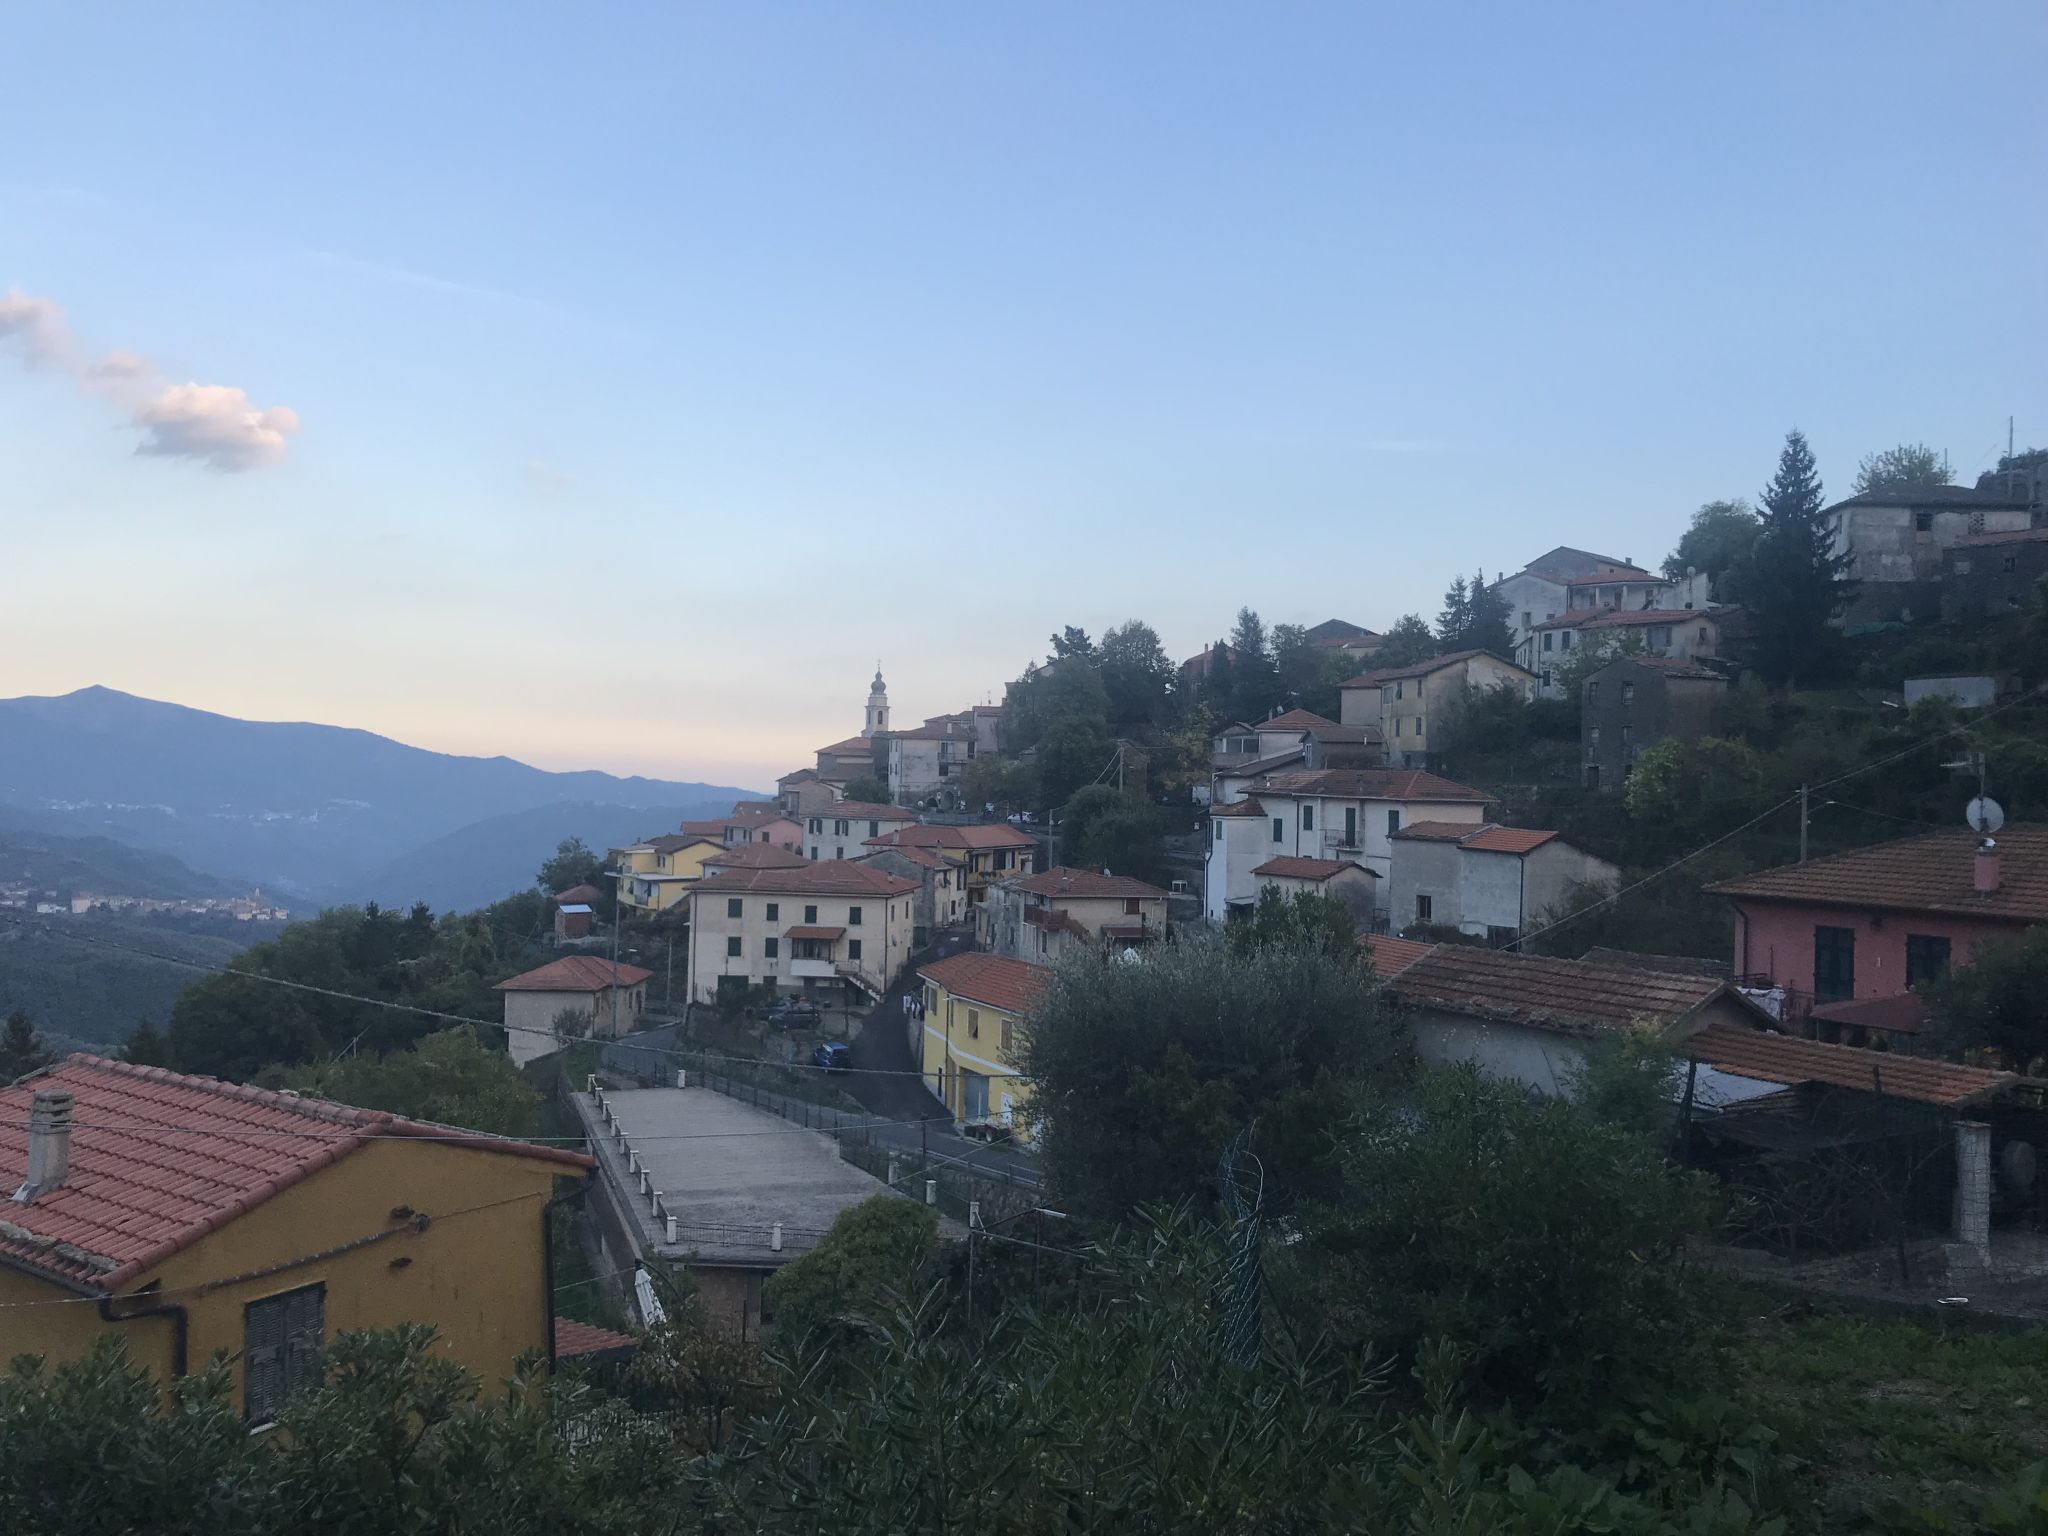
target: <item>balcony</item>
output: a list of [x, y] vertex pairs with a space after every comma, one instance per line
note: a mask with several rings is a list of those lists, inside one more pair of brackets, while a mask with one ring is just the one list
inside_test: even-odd
[[1322, 844], [1325, 855], [1332, 858], [1344, 858], [1350, 855], [1362, 853], [1364, 846], [1364, 828], [1353, 831], [1337, 828], [1325, 830], [1322, 835]]
[[792, 958], [788, 963], [788, 974], [795, 978], [832, 979], [836, 974], [835, 963], [828, 958]]

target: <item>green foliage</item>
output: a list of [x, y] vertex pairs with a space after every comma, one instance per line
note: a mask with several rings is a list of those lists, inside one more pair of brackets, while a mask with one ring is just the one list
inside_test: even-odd
[[664, 1313], [662, 1320], [643, 1332], [625, 1377], [635, 1406], [682, 1418], [686, 1438], [693, 1449], [716, 1452], [726, 1445], [735, 1422], [775, 1406], [771, 1373], [755, 1343], [707, 1325], [686, 1271], [663, 1271], [651, 1276]]
[[1860, 461], [1852, 489], [1857, 495], [1916, 491], [1951, 484], [1951, 472], [1947, 457], [1924, 444], [1904, 444], [1867, 455]]
[[1225, 932], [1232, 955], [1242, 958], [1261, 953], [1282, 954], [1306, 952], [1318, 954], [1341, 966], [1361, 964], [1354, 913], [1341, 901], [1312, 891], [1299, 891], [1288, 897], [1271, 885], [1263, 887], [1250, 918], [1230, 924]]
[[2038, 1076], [2048, 1055], [2048, 1019], [2044, 1019], [2042, 999], [2048, 996], [2048, 926], [2036, 925], [2017, 940], [1981, 946], [1971, 954], [1954, 954], [1949, 973], [1926, 987], [1938, 1040], [1945, 1049], [1957, 1053], [1991, 1049], [2008, 1068]]
[[1105, 690], [1109, 724], [1126, 733], [1169, 725], [1173, 717], [1172, 689], [1176, 672], [1155, 631], [1147, 624], [1134, 618], [1104, 633], [1099, 649], [1101, 679]]
[[987, 754], [977, 757], [969, 763], [957, 782], [963, 803], [971, 807], [992, 805], [999, 814], [1029, 808], [1037, 803], [1037, 778], [1028, 766], [1003, 757]]
[[169, 1039], [151, 1019], [145, 1018], [138, 1022], [119, 1052], [120, 1059], [133, 1064], [146, 1066], [169, 1067], [173, 1064]]
[[1215, 1199], [1215, 1167], [1225, 1145], [1246, 1125], [1258, 1122], [1254, 1149], [1264, 1165], [1268, 1199], [1283, 1210], [1304, 1190], [1325, 1187], [1333, 1171], [1325, 1128], [1339, 1119], [1358, 1084], [1392, 1085], [1406, 1068], [1407, 1040], [1369, 968], [1313, 948], [1277, 947], [1235, 951], [1220, 938], [1193, 937], [1149, 950], [1140, 964], [1090, 948], [1067, 956], [1024, 1025], [1023, 1070], [1035, 1080], [1034, 1107], [1043, 1118], [1044, 1165], [1060, 1209], [1115, 1219], [1142, 1204], [1190, 1200], [1202, 1208]]
[[536, 886], [542, 893], [553, 894], [580, 885], [589, 885], [600, 889], [604, 888], [602, 859], [578, 838], [571, 837], [558, 843], [555, 853], [542, 863], [536, 875]]
[[1239, 610], [1230, 641], [1234, 655], [1231, 661], [1231, 691], [1226, 712], [1229, 718], [1254, 723], [1270, 717], [1281, 704], [1281, 684], [1266, 627], [1259, 615], [1248, 607]]
[[1704, 1278], [1683, 1263], [1682, 1244], [1705, 1231], [1712, 1211], [1704, 1179], [1670, 1169], [1634, 1133], [1603, 1122], [1560, 1099], [1534, 1100], [1520, 1084], [1491, 1081], [1464, 1067], [1426, 1073], [1410, 1105], [1368, 1107], [1344, 1142], [1344, 1197], [1309, 1214], [1303, 1264], [1313, 1290], [1358, 1321], [1373, 1342], [1412, 1358], [1431, 1340], [1449, 1341], [1461, 1352], [1469, 1379], [1484, 1392], [1565, 1415], [1629, 1389], [1680, 1380], [1698, 1365], [1708, 1317]]
[[348, 1104], [504, 1136], [523, 1137], [538, 1134], [540, 1095], [529, 1086], [503, 1050], [479, 1042], [471, 1031], [459, 1026], [429, 1034], [410, 1047], [379, 1057], [360, 1054], [301, 1068], [286, 1075], [285, 1085], [308, 1094]]
[[97, 911], [80, 916], [23, 914], [0, 929], [0, 1012], [25, 1008], [47, 1036], [109, 1050], [138, 1016], [166, 1017], [195, 972], [224, 966], [253, 943], [279, 931], [274, 925], [240, 922], [225, 916], [206, 918], [141, 917]]
[[10, 1082], [50, 1064], [54, 1058], [35, 1029], [32, 1021], [25, 1011], [17, 1009], [9, 1014], [0, 1033], [0, 1083]]
[[1664, 560], [1662, 570], [1666, 579], [1680, 580], [1691, 570], [1707, 574], [1718, 590], [1727, 573], [1745, 561], [1763, 525], [1746, 498], [1709, 501], [1696, 509], [1674, 552]]
[[1036, 764], [1040, 809], [1065, 804], [1083, 787], [1096, 783], [1113, 763], [1118, 747], [1099, 717], [1073, 715], [1054, 720], [1040, 740]]
[[1674, 1122], [1673, 1096], [1682, 1080], [1676, 1053], [1654, 1029], [1634, 1029], [1601, 1036], [1586, 1043], [1580, 1064], [1566, 1073], [1564, 1086], [1568, 1097], [1580, 1110], [1597, 1121], [1624, 1129], [1655, 1146], [1668, 1145]]
[[1772, 799], [1759, 753], [1744, 743], [1720, 737], [1704, 737], [1688, 743], [1673, 736], [1642, 751], [1624, 789], [1624, 803], [1632, 820], [1658, 829], [1667, 846], [1689, 848], [1732, 829], [1763, 811]]
[[1624, 627], [1579, 631], [1580, 642], [1573, 652], [1559, 659], [1553, 666], [1553, 680], [1564, 689], [1567, 705], [1575, 711], [1582, 706], [1584, 683], [1594, 673], [1618, 659], [1647, 654], [1648, 647], [1640, 627]]
[[1812, 453], [1801, 432], [1789, 432], [1776, 475], [1761, 496], [1762, 527], [1747, 556], [1730, 573], [1727, 597], [1747, 609], [1750, 634], [1748, 659], [1769, 682], [1788, 684], [1797, 679], [1826, 679], [1840, 663], [1843, 643], [1832, 622], [1854, 592], [1846, 576], [1851, 557], [1832, 553], [1831, 535], [1822, 517], [1823, 493]]
[[1059, 812], [1059, 852], [1061, 862], [1071, 867], [1107, 871], [1156, 883], [1164, 880], [1167, 868], [1164, 819], [1158, 809], [1136, 796], [1104, 784], [1082, 787]]
[[1440, 653], [1435, 633], [1422, 615], [1411, 613], [1402, 616], [1383, 636], [1382, 643], [1372, 661], [1376, 668], [1401, 667], [1417, 664]]
[[813, 1334], [821, 1338], [841, 1336], [847, 1328], [884, 1319], [923, 1287], [926, 1268], [937, 1253], [937, 1216], [929, 1206], [892, 1195], [878, 1195], [839, 1213], [818, 1246], [777, 1271], [767, 1282], [765, 1297], [775, 1310], [777, 1330], [800, 1341]]
[[1435, 634], [1437, 650], [1445, 653], [1473, 649], [1487, 650], [1512, 660], [1513, 648], [1509, 609], [1505, 596], [1487, 583], [1482, 570], [1474, 573], [1469, 586], [1463, 576], [1455, 577], [1446, 595]]
[[893, 798], [886, 780], [873, 774], [856, 776], [845, 785], [844, 799], [858, 803], [886, 805], [893, 803]]
[[1339, 685], [1357, 671], [1354, 662], [1341, 651], [1315, 646], [1304, 626], [1286, 624], [1273, 626], [1271, 642], [1283, 703], [1334, 719], [1338, 718], [1341, 705]]

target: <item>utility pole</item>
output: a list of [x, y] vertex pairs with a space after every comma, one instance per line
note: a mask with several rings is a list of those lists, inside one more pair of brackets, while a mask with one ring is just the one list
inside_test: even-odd
[[619, 1019], [619, 937], [622, 924], [621, 904], [618, 898], [622, 877], [615, 876], [615, 894], [611, 957], [611, 1036], [615, 1039], [620, 1038]]
[[1809, 801], [1809, 790], [1807, 785], [1801, 784], [1799, 791], [1800, 812], [1799, 819], [1799, 851], [1798, 862], [1804, 864], [1808, 857]]

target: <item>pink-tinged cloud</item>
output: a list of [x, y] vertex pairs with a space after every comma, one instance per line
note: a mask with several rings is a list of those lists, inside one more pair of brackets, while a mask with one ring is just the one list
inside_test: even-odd
[[84, 391], [132, 410], [130, 425], [142, 432], [138, 454], [193, 459], [221, 472], [238, 472], [280, 462], [287, 454], [287, 438], [299, 429], [298, 415], [288, 407], [252, 407], [244, 390], [227, 385], [169, 384], [153, 363], [131, 351], [117, 350], [90, 364], [66, 324], [62, 310], [53, 300], [30, 296], [15, 288], [0, 296], [0, 344], [16, 341], [31, 368], [53, 368], [70, 374]]
[[194, 458], [223, 473], [240, 471], [280, 462], [287, 452], [286, 438], [299, 429], [298, 417], [289, 407], [252, 408], [244, 390], [235, 387], [189, 383], [167, 387], [137, 408], [132, 422], [146, 433], [136, 451], [141, 454]]

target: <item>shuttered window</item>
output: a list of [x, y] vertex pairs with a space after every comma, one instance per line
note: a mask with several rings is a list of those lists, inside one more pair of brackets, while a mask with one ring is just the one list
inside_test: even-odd
[[324, 1285], [314, 1285], [260, 1300], [245, 1306], [243, 1357], [246, 1419], [254, 1426], [275, 1422], [288, 1399], [321, 1384], [324, 1346]]

